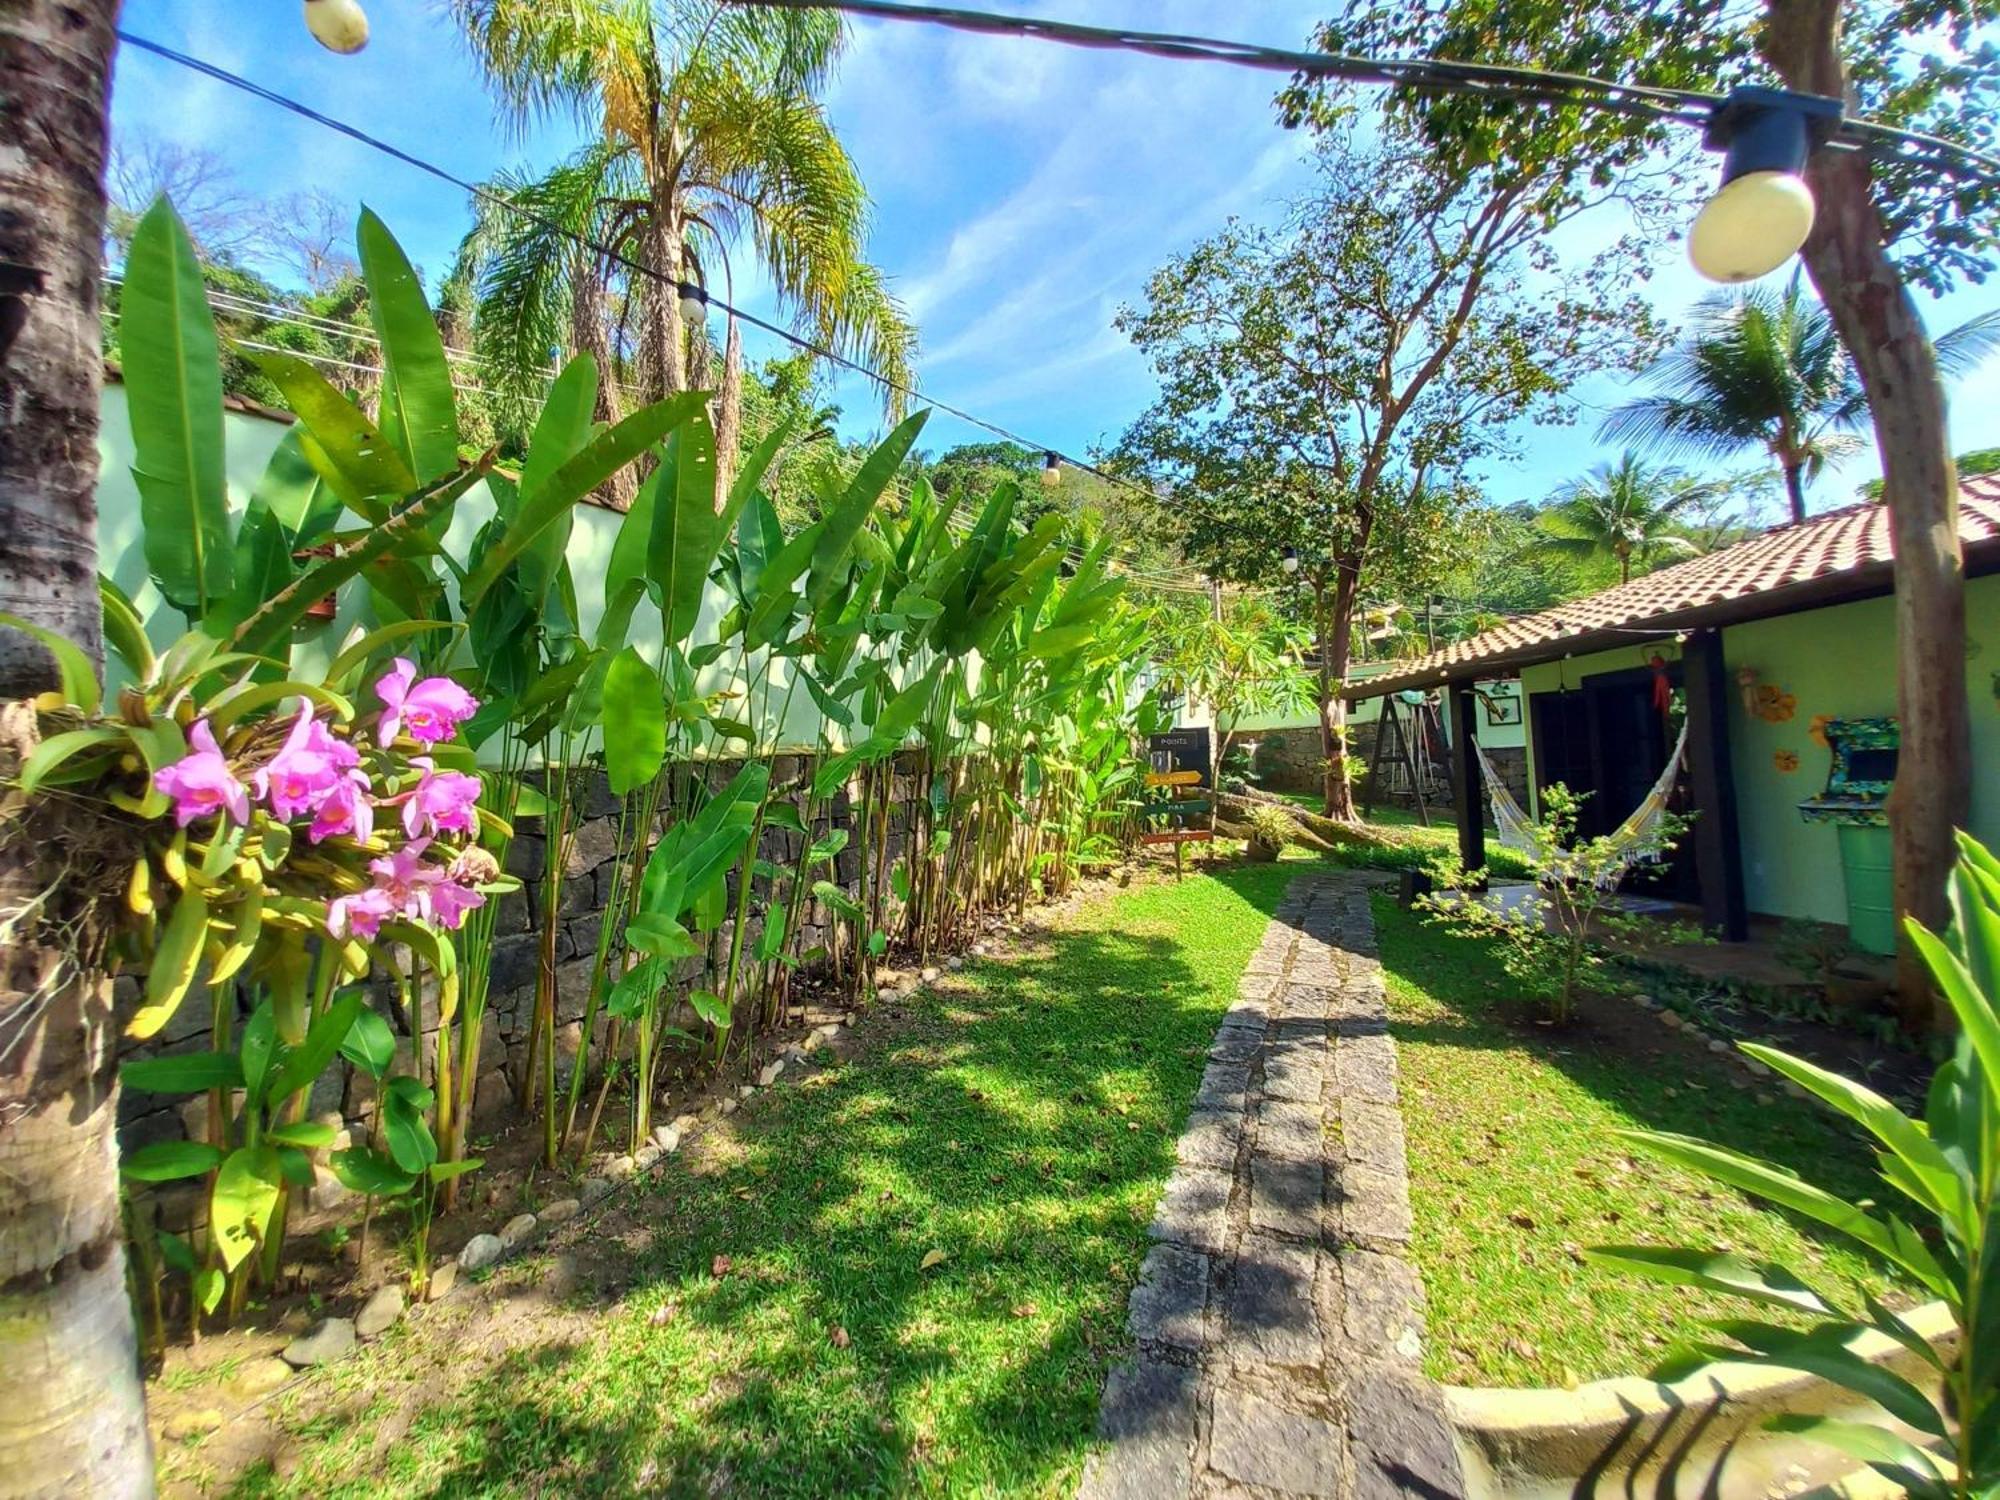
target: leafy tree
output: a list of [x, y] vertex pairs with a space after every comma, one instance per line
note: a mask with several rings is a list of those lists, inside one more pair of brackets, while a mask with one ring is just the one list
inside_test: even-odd
[[[487, 350], [519, 381], [543, 374], [558, 347], [603, 356], [634, 320], [635, 380], [646, 400], [707, 383], [711, 345], [686, 329], [675, 285], [683, 281], [728, 285], [728, 255], [746, 239], [784, 303], [813, 337], [906, 387], [916, 336], [880, 272], [863, 256], [868, 202], [856, 169], [815, 98], [844, 42], [843, 22], [831, 12], [718, 7], [701, 0], [588, 0], [553, 6], [534, 0], [452, 0], [452, 7], [505, 115], [518, 124], [547, 113], [571, 113], [598, 137], [542, 179], [504, 185], [536, 206], [544, 222], [504, 211], [484, 213], [467, 251], [481, 290], [480, 320], [495, 330]], [[724, 349], [717, 426], [724, 456], [717, 479], [725, 486], [741, 424], [741, 354], [733, 326]], [[557, 227], [584, 232], [653, 274], [635, 278], [621, 265], [581, 249]], [[901, 397], [885, 386], [885, 405], [896, 414]]]
[[[1342, 690], [1364, 583], [1435, 576], [1470, 496], [1468, 465], [1508, 450], [1507, 427], [1523, 417], [1561, 417], [1566, 386], [1583, 371], [1642, 362], [1653, 350], [1654, 325], [1644, 308], [1589, 272], [1561, 275], [1545, 263], [1532, 187], [1484, 167], [1440, 172], [1406, 131], [1351, 126], [1327, 133], [1317, 157], [1318, 182], [1273, 232], [1236, 223], [1154, 273], [1144, 307], [1123, 309], [1118, 321], [1154, 366], [1162, 394], [1124, 436], [1123, 458], [1171, 491], [1190, 554], [1219, 576], [1250, 582], [1282, 581], [1285, 554], [1297, 557], [1296, 581], [1309, 594], [1320, 663], [1318, 691], [1328, 816], [1352, 818]], [[1532, 289], [1525, 274], [1539, 266], [1546, 273]]]
[[1190, 700], [1207, 704], [1217, 729], [1215, 765], [1224, 766], [1242, 720], [1261, 714], [1295, 712], [1313, 701], [1312, 679], [1301, 664], [1310, 639], [1264, 599], [1249, 597], [1236, 600], [1223, 619], [1204, 609], [1158, 610], [1153, 619], [1161, 644], [1156, 658], [1164, 675]]
[[1667, 556], [1690, 556], [1700, 550], [1691, 539], [1673, 529], [1678, 517], [1713, 494], [1716, 486], [1667, 468], [1648, 467], [1629, 451], [1614, 463], [1600, 464], [1590, 475], [1567, 485], [1553, 504], [1536, 518], [1545, 535], [1539, 544], [1546, 553], [1576, 557], [1609, 557], [1616, 562], [1621, 583], [1630, 581], [1635, 562], [1646, 567]]
[[[1940, 368], [1906, 281], [1936, 293], [1991, 269], [2000, 246], [2000, 181], [1947, 176], [1919, 159], [1876, 160], [1859, 152], [1817, 152], [1806, 169], [1818, 212], [1802, 252], [1805, 268], [1851, 355], [1868, 402], [1891, 502], [1897, 565], [1898, 685], [1902, 771], [1892, 795], [1897, 909], [1941, 926], [1956, 829], [1969, 817], [1971, 736], [1965, 673], [1964, 575]], [[1425, 6], [1363, 0], [1316, 30], [1314, 41], [1328, 50], [1523, 65], [1635, 84], [1713, 89], [1766, 76], [1758, 60], [1790, 88], [1848, 101], [1856, 113], [1991, 153], [2000, 137], [2000, 0], [1776, 0], [1723, 11], [1669, 0], [1614, 0], [1586, 8], [1552, 0], [1444, 0]], [[1539, 180], [1549, 217], [1601, 185], [1655, 211], [1678, 194], [1682, 222], [1714, 179], [1712, 165], [1692, 174], [1692, 134], [1628, 113], [1410, 90], [1391, 95], [1390, 113], [1423, 134], [1441, 171], [1490, 165], [1514, 178]], [[1285, 119], [1323, 124], [1346, 108], [1341, 90], [1303, 79], [1279, 96]], [[1910, 1020], [1931, 1015], [1928, 977], [1907, 942], [1899, 953], [1899, 986]]]
[[[1867, 396], [1831, 318], [1794, 275], [1782, 288], [1763, 286], [1709, 296], [1692, 312], [1688, 335], [1651, 373], [1659, 392], [1627, 403], [1612, 412], [1600, 428], [1601, 438], [1725, 458], [1752, 447], [1768, 451], [1783, 475], [1794, 523], [1806, 518], [1805, 486], [1830, 462], [1859, 448], [1856, 432], [1867, 414]], [[2000, 344], [2000, 312], [1974, 319], [1936, 341], [1940, 369], [1953, 374], [1964, 372]]]

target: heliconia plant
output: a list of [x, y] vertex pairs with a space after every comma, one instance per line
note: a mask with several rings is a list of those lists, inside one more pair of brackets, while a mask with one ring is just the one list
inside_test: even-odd
[[[1954, 1336], [1932, 1343], [1902, 1314], [1870, 1295], [1854, 1303], [1795, 1269], [1706, 1250], [1619, 1246], [1586, 1252], [1603, 1263], [1660, 1281], [1732, 1296], [1814, 1320], [1810, 1328], [1737, 1318], [1715, 1324], [1722, 1339], [1701, 1345], [1660, 1374], [1673, 1378], [1688, 1373], [1690, 1361], [1722, 1360], [1806, 1371], [1851, 1391], [1893, 1420], [1885, 1422], [1785, 1414], [1767, 1424], [1840, 1449], [1888, 1477], [1919, 1500], [1974, 1500], [2000, 1491], [2000, 858], [1963, 832], [1951, 884], [1952, 927], [1941, 937], [1910, 917], [1905, 924], [1959, 1026], [1951, 1055], [1934, 1076], [1923, 1117], [1911, 1118], [1866, 1086], [1768, 1046], [1740, 1042], [1741, 1050], [1831, 1107], [1877, 1143], [1877, 1164], [1888, 1198], [1884, 1204], [1849, 1202], [1784, 1169], [1696, 1139], [1658, 1132], [1620, 1131], [1620, 1137], [1680, 1165], [1849, 1236], [1949, 1312]], [[1852, 1341], [1871, 1330], [1925, 1366], [1922, 1385], [1856, 1353]]]

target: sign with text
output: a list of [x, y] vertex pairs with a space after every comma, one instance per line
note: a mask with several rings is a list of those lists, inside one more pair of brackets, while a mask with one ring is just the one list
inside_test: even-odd
[[1206, 727], [1178, 728], [1148, 737], [1147, 797], [1144, 812], [1147, 828], [1139, 837], [1143, 844], [1169, 844], [1213, 840], [1213, 762], [1210, 730]]

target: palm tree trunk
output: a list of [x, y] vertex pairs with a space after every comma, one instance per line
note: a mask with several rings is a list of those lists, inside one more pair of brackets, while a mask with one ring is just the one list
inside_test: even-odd
[[[0, 949], [0, 1225], [0, 1488], [27, 1495], [150, 1496], [152, 1465], [124, 1258], [116, 1165], [116, 1033], [98, 933], [74, 929], [60, 949], [16, 931]], [[0, 175], [0, 606], [59, 631], [101, 658], [95, 548], [96, 433], [101, 362], [96, 283], [101, 254], [107, 89], [117, 0], [12, 0], [0, 13], [0, 139], [10, 144]], [[0, 848], [0, 913], [18, 914], [24, 902], [49, 891], [63, 920], [61, 880], [34, 839], [16, 837]], [[0, 636], [0, 698], [15, 700], [54, 685], [53, 665], [41, 647], [10, 631]], [[0, 711], [0, 758], [20, 755], [34, 740], [34, 714], [17, 704]]]
[[[570, 346], [574, 354], [588, 354], [596, 363], [600, 374], [593, 420], [612, 426], [622, 417], [616, 369], [606, 322], [606, 288], [601, 260], [592, 252], [572, 275]], [[628, 510], [637, 488], [637, 477], [629, 466], [618, 470], [596, 493], [617, 511]]]
[[1802, 523], [1807, 518], [1803, 481], [1803, 467], [1801, 463], [1788, 461], [1782, 467], [1791, 513], [1791, 519], [1794, 524]]
[[733, 484], [739, 463], [742, 438], [742, 409], [743, 367], [740, 325], [730, 317], [717, 401], [716, 436], [717, 455], [716, 506], [720, 510]]
[[[1883, 466], [1894, 548], [1900, 750], [1898, 772], [1890, 798], [1896, 909], [1940, 930], [1948, 918], [1946, 887], [1955, 854], [1954, 832], [1970, 815], [1971, 768], [1963, 557], [1957, 531], [1958, 485], [1948, 442], [1942, 381], [1920, 316], [1885, 249], [1882, 221], [1872, 199], [1870, 166], [1863, 155], [1821, 151], [1809, 163], [1808, 178], [1818, 205], [1816, 224], [1803, 250], [1807, 270], [1853, 359], [1868, 399]], [[1766, 0], [1770, 21], [1762, 46], [1768, 60], [1790, 88], [1845, 97], [1848, 79], [1839, 52], [1840, 0]], [[1899, 946], [1898, 983], [1905, 1024], [1924, 1027], [1936, 1021], [1926, 969], [1906, 941]]]
[[656, 401], [688, 390], [684, 352], [685, 340], [677, 287], [683, 273], [682, 227], [671, 203], [655, 199], [644, 228], [645, 262], [657, 273], [642, 288], [642, 333], [639, 353], [641, 386], [648, 401]]

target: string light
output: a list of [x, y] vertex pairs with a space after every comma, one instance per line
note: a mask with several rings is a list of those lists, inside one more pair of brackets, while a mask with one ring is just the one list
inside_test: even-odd
[[304, 0], [303, 9], [305, 22], [309, 32], [321, 45], [338, 54], [349, 55], [359, 52], [366, 46], [369, 36], [369, 27], [366, 15], [356, 0]]

